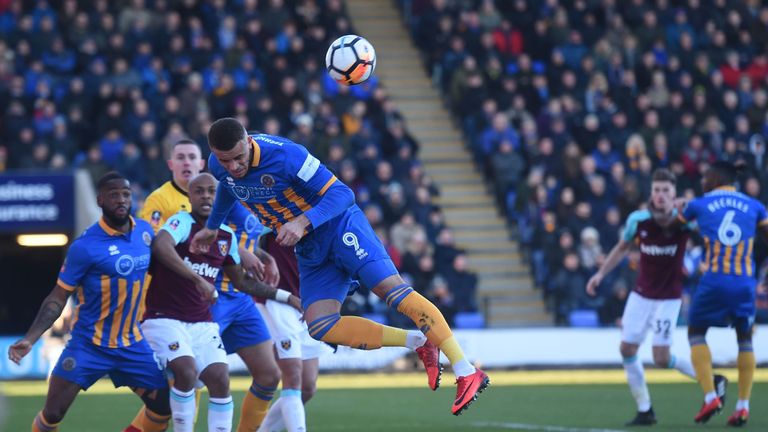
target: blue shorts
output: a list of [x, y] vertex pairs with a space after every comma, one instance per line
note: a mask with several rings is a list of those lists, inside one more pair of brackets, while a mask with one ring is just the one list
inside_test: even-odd
[[311, 304], [319, 300], [332, 299], [343, 302], [352, 284], [353, 279], [358, 279], [369, 288], [373, 288], [386, 278], [398, 273], [383, 245], [374, 232], [364, 214], [356, 204], [343, 213], [327, 222], [309, 234], [296, 245], [296, 252], [299, 270], [302, 304], [305, 309]]
[[753, 278], [737, 277], [723, 277], [716, 281], [702, 281], [694, 293], [689, 311], [689, 326], [700, 328], [733, 326], [738, 332], [746, 332], [750, 330], [754, 322], [756, 310], [755, 304], [756, 288], [756, 282]]
[[218, 323], [222, 341], [227, 354], [235, 353], [242, 348], [262, 343], [272, 339], [264, 320], [250, 296], [238, 292], [236, 293], [226, 293], [221, 295], [218, 300], [211, 308], [214, 321]]
[[169, 387], [162, 370], [161, 364], [145, 339], [128, 347], [110, 348], [96, 346], [89, 340], [82, 337], [75, 336], [68, 343], [51, 374], [75, 383], [86, 390], [94, 383], [105, 375], [109, 375], [115, 387], [126, 386], [135, 388], [152, 389], [163, 389]]

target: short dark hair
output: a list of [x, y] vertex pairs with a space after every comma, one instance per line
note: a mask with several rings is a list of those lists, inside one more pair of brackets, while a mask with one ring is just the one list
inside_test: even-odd
[[714, 170], [722, 185], [727, 185], [735, 183], [737, 180], [739, 175], [743, 172], [744, 166], [742, 165], [735, 165], [730, 162], [721, 160], [715, 162], [710, 166], [710, 170]]
[[128, 182], [130, 181], [124, 175], [116, 171], [110, 171], [103, 175], [97, 182], [96, 187], [97, 191], [102, 191], [102, 189], [106, 187], [108, 183], [114, 180], [124, 180]]
[[671, 184], [676, 185], [676, 175], [670, 170], [666, 168], [659, 168], [653, 171], [652, 178], [652, 182], [660, 181], [673, 183]]
[[225, 151], [231, 150], [240, 141], [244, 139], [246, 132], [242, 124], [235, 118], [228, 117], [216, 120], [211, 126], [208, 133], [208, 142], [210, 147], [218, 150]]

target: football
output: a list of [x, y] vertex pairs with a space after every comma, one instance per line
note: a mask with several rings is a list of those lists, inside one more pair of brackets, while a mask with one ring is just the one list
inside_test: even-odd
[[326, 54], [326, 65], [329, 75], [337, 82], [344, 85], [356, 85], [365, 82], [373, 73], [376, 63], [376, 56], [375, 51], [371, 43], [361, 36], [353, 35], [346, 35], [340, 37], [331, 44]]

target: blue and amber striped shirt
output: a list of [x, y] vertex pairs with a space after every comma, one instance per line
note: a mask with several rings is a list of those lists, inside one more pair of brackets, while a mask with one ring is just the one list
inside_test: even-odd
[[697, 199], [691, 201], [681, 216], [682, 221], [696, 220], [705, 243], [705, 262], [706, 269], [701, 282], [718, 282], [720, 276], [732, 276], [755, 277], [755, 265], [753, 255], [757, 226], [768, 224], [768, 214], [764, 205], [758, 201], [737, 191], [732, 187], [720, 187]]
[[220, 181], [213, 210], [207, 222], [207, 227], [216, 228], [223, 222], [237, 200], [258, 216], [262, 224], [276, 232], [286, 223], [303, 214], [309, 219], [313, 227], [319, 226], [325, 220], [316, 207], [328, 189], [334, 186], [346, 187], [322, 164], [302, 146], [287, 139], [271, 135], [257, 134], [248, 137], [252, 152], [249, 171], [244, 178], [233, 179], [212, 153], [209, 159], [210, 173]]
[[73, 336], [80, 336], [91, 340], [96, 346], [113, 348], [126, 347], [143, 339], [138, 324], [145, 295], [144, 282], [150, 263], [150, 246], [154, 236], [152, 226], [144, 220], [131, 220], [132, 229], [126, 234], [110, 228], [102, 219], [89, 228], [71, 244], [56, 284], [67, 290], [75, 292], [75, 315], [73, 327]]

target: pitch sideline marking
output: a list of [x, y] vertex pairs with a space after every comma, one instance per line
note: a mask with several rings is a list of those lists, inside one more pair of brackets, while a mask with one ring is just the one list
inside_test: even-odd
[[[626, 378], [622, 369], [610, 370], [561, 370], [539, 371], [490, 371], [492, 386], [553, 385], [584, 385], [607, 384], [626, 384]], [[418, 388], [426, 386], [426, 380], [423, 373], [380, 373], [349, 374], [321, 374], [318, 381], [318, 389], [355, 389], [378, 388]], [[36, 381], [12, 381], [0, 382], [0, 393], [10, 396], [44, 396], [47, 391], [47, 383], [41, 380]], [[679, 383], [696, 383], [676, 370], [667, 370], [652, 369], [645, 372], [647, 383], [656, 384]], [[88, 394], [117, 394], [128, 390], [114, 388], [109, 380], [102, 379], [88, 390]], [[250, 377], [237, 376], [231, 378], [230, 388], [234, 391], [246, 391], [252, 382]], [[768, 369], [758, 369], [755, 373], [755, 382], [768, 382]], [[738, 373], [736, 369], [717, 370], [732, 380], [736, 380]]]
[[626, 432], [622, 430], [591, 428], [577, 428], [558, 426], [517, 423], [501, 422], [471, 422], [472, 426], [483, 428], [490, 427], [494, 427], [506, 429], [535, 431], [552, 432]]

